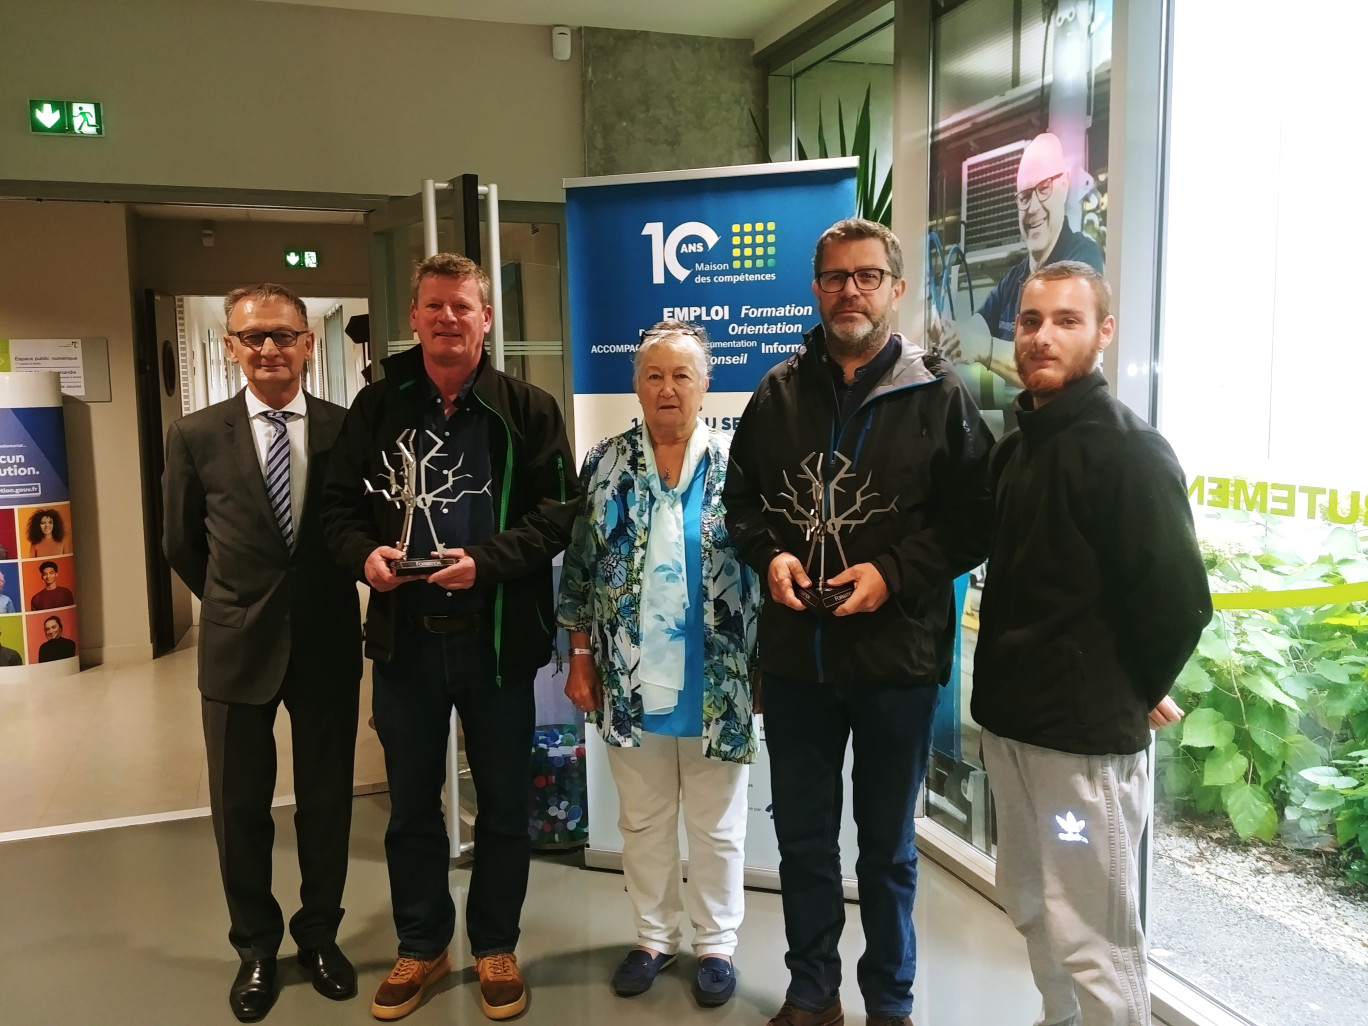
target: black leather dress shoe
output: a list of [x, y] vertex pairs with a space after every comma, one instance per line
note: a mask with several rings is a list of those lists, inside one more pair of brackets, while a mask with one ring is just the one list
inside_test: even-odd
[[263, 1019], [272, 1007], [276, 997], [275, 983], [277, 963], [275, 957], [242, 961], [230, 991], [229, 1000], [233, 1012], [239, 1021], [248, 1023], [257, 1022]]
[[299, 950], [297, 957], [299, 963], [309, 971], [314, 989], [324, 996], [334, 1000], [345, 1000], [357, 995], [357, 980], [354, 968], [335, 943], [330, 943], [317, 948]]

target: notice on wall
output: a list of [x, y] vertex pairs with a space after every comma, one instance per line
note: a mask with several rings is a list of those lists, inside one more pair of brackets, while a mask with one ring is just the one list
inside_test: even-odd
[[79, 397], [85, 395], [86, 387], [82, 340], [76, 339], [0, 339], [0, 372], [56, 371], [60, 374], [61, 391], [65, 394]]

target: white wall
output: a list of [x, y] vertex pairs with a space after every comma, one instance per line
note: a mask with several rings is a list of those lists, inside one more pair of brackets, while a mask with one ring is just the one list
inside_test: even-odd
[[[561, 201], [560, 178], [583, 174], [580, 63], [551, 58], [548, 28], [227, 0], [166, 3], [153, 0], [0, 0], [0, 51], [9, 115], [0, 120], [0, 178], [407, 195], [417, 192], [421, 179], [470, 172], [498, 182], [505, 199]], [[26, 97], [101, 100], [107, 135], [100, 140], [31, 135], [17, 105]]]

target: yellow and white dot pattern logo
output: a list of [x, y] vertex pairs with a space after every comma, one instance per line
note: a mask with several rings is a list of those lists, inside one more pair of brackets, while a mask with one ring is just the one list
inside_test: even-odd
[[739, 269], [774, 267], [776, 250], [775, 243], [775, 221], [752, 221], [731, 224], [732, 268]]

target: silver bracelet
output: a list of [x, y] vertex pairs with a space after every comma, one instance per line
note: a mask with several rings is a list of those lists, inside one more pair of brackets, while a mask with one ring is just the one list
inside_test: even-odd
[[572, 647], [570, 650], [570, 656], [592, 656], [592, 651], [590, 648], [578, 647]]

